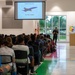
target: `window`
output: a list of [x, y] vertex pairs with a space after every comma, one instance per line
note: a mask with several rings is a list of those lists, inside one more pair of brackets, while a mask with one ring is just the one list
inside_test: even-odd
[[40, 27], [40, 33], [46, 34], [50, 34], [51, 38], [52, 37], [52, 33], [54, 28], [57, 27], [59, 31], [58, 40], [66, 40], [66, 16], [60, 16], [54, 15], [56, 16], [46, 16], [46, 19], [45, 20], [41, 20], [39, 21]]

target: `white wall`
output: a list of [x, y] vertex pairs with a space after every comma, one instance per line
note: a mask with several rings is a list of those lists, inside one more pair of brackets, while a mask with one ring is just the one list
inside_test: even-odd
[[12, 34], [13, 34], [17, 35], [22, 33], [29, 34], [34, 33], [35, 29], [35, 21], [33, 20], [23, 20], [23, 28], [21, 29], [2, 29], [2, 8], [0, 8], [0, 34], [9, 34], [7, 35]]
[[[9, 34], [7, 35], [12, 34], [13, 34], [17, 35], [22, 33], [29, 34], [36, 32], [35, 31], [35, 26], [36, 28], [35, 24], [35, 20], [23, 20], [23, 28], [21, 29], [2, 29], [2, 7], [11, 7], [12, 10], [12, 7], [14, 11], [14, 7], [13, 6], [15, 5], [6, 5], [5, 2], [7, 0], [0, 0], [0, 34]], [[11, 0], [13, 1], [15, 0]]]
[[75, 0], [46, 0], [46, 10], [47, 12], [52, 10], [53, 8], [53, 7], [57, 6], [61, 8], [63, 12], [64, 11], [75, 11]]

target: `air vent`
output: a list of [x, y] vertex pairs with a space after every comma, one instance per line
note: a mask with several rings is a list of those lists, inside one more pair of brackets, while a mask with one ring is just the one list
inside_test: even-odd
[[6, 5], [13, 5], [13, 1], [11, 0], [6, 0]]

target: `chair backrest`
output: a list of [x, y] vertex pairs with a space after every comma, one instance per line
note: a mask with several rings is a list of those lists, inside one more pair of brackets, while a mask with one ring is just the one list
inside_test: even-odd
[[18, 59], [24, 59], [28, 57], [27, 52], [28, 51], [18, 50], [14, 50], [15, 54], [15, 58]]
[[[6, 64], [12, 63], [12, 56], [10, 55], [0, 55], [0, 66]], [[9, 73], [10, 72], [11, 74], [12, 75], [13, 71], [12, 72], [13, 66], [12, 64], [12, 69], [10, 69], [10, 71], [6, 72], [5, 70], [5, 73]], [[0, 71], [0, 75], [4, 75], [1, 73]]]
[[1, 63], [1, 64], [5, 64], [12, 63], [12, 56], [10, 55], [0, 55], [1, 61], [0, 59]]
[[[24, 75], [27, 75], [28, 71], [29, 72], [28, 62], [28, 58], [27, 51], [19, 50], [14, 50], [15, 54], [16, 64], [18, 74], [19, 73], [24, 73]], [[26, 67], [23, 71], [22, 66], [23, 68]], [[25, 61], [25, 59], [26, 59], [26, 60]], [[26, 74], [25, 74], [25, 73], [26, 73]]]

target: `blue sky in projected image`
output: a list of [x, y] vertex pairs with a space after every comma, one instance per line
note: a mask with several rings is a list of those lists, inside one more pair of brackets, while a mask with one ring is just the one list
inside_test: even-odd
[[18, 2], [18, 19], [31, 19], [42, 18], [42, 2]]

